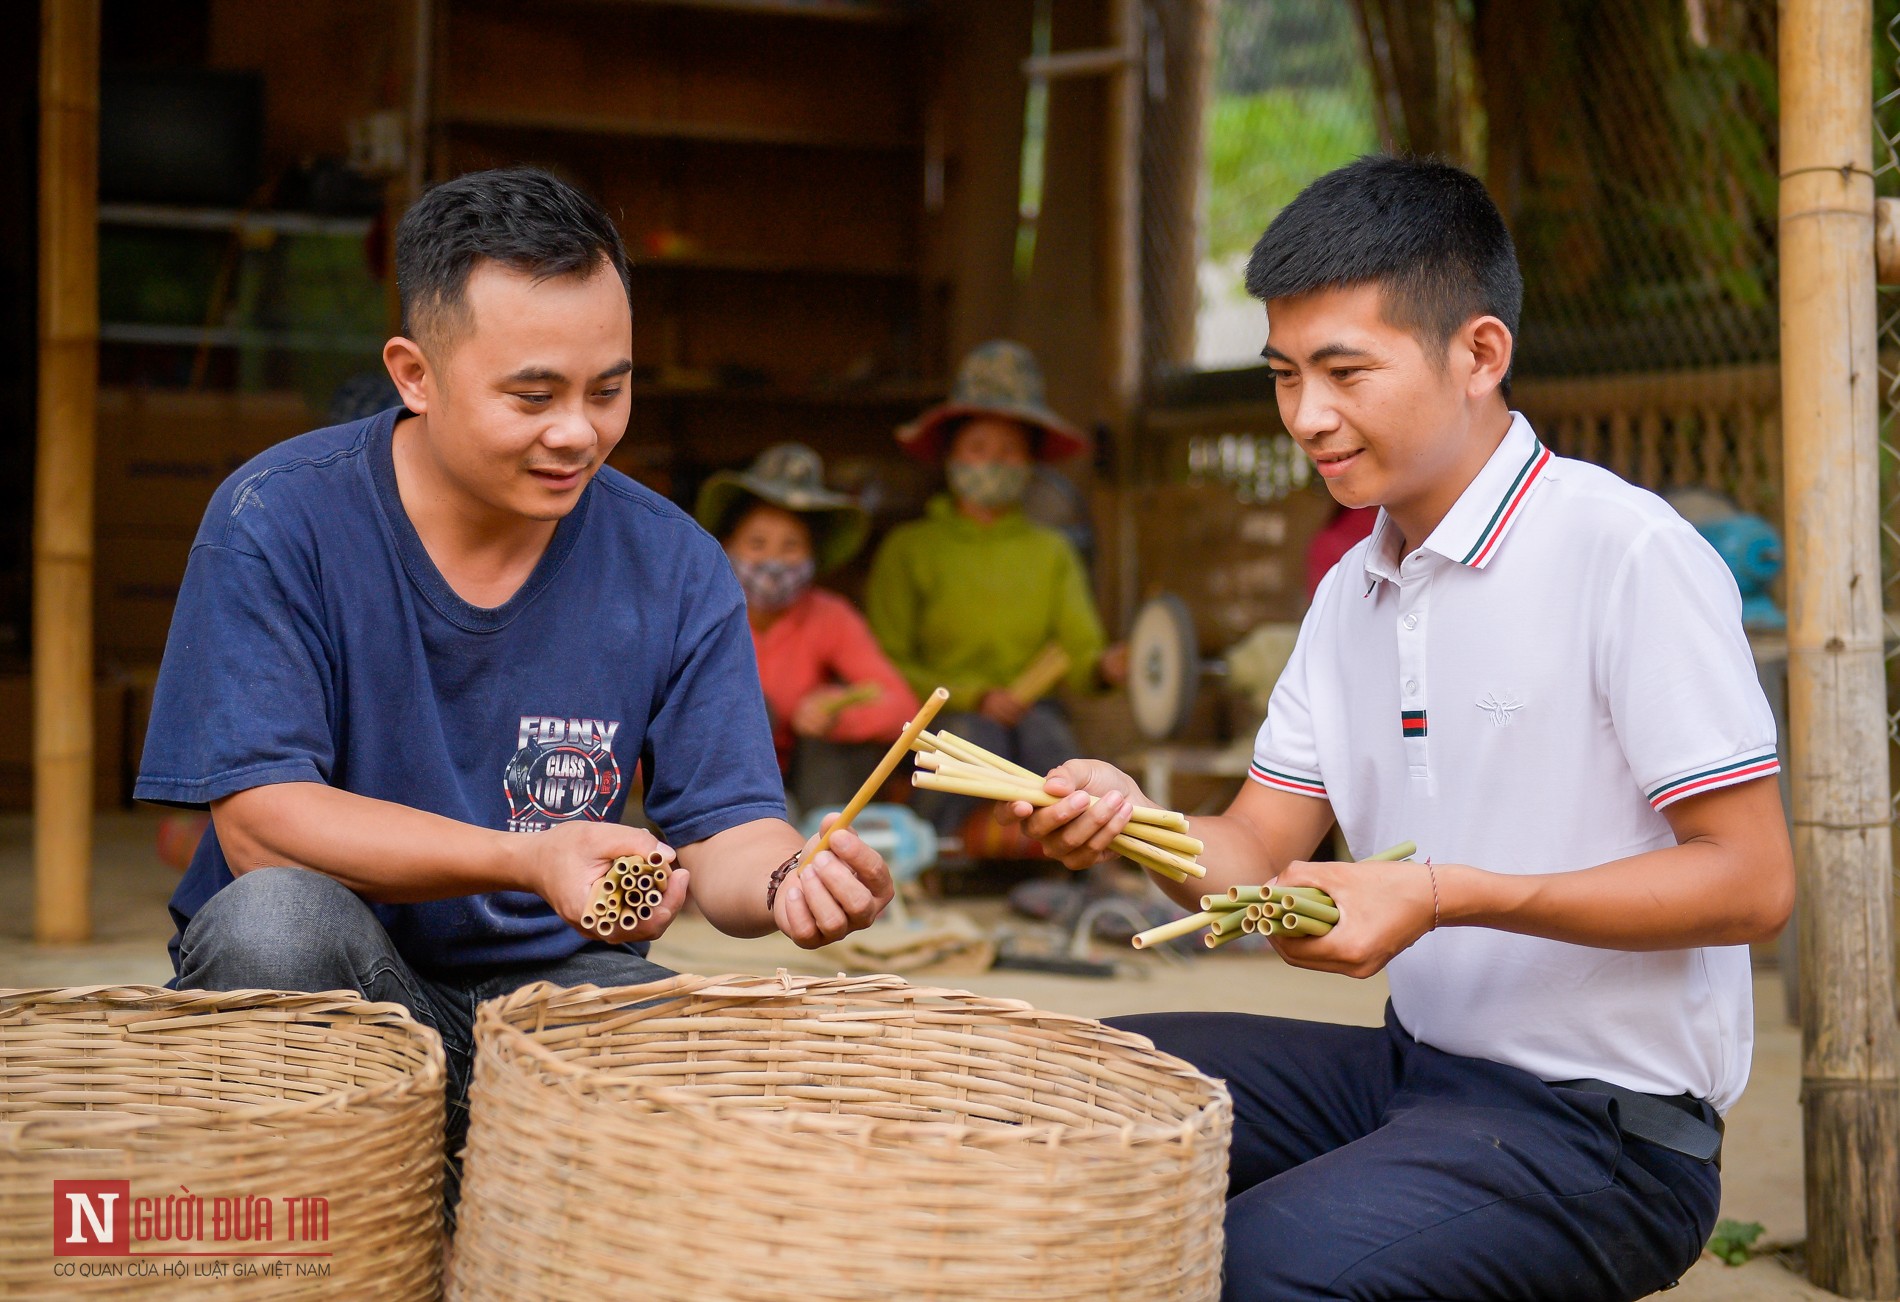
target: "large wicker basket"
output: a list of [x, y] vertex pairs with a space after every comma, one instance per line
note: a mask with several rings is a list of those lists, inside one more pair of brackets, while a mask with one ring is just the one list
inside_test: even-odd
[[692, 976], [616, 990], [531, 985], [479, 1009], [471, 1127], [451, 1298], [464, 1302], [626, 1296], [665, 1302], [895, 1302], [1210, 1299], [1218, 1295], [1231, 1106], [1224, 1087], [1136, 1036], [1014, 1002], [911, 986], [894, 977], [816, 980]]
[[[421, 1299], [438, 1295], [442, 1229], [444, 1059], [439, 1037], [397, 1005], [365, 1002], [353, 993], [178, 992], [143, 986], [0, 991], [0, 1297], [150, 1296]], [[55, 1257], [55, 1180], [126, 1181], [119, 1202], [87, 1205], [95, 1217], [110, 1209], [124, 1247], [96, 1255]], [[59, 1203], [61, 1225], [79, 1213]], [[98, 1227], [77, 1221], [89, 1240]]]

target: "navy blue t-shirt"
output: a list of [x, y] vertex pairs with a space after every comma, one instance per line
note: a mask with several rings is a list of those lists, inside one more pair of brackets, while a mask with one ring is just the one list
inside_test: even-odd
[[[533, 833], [569, 819], [618, 820], [636, 763], [644, 767], [646, 811], [674, 846], [690, 844], [747, 821], [784, 816], [783, 795], [741, 592], [719, 546], [678, 508], [616, 471], [603, 467], [562, 522], [526, 584], [501, 607], [477, 608], [458, 597], [434, 565], [399, 502], [390, 439], [401, 409], [289, 439], [243, 466], [217, 491], [194, 543], [163, 659], [135, 797], [194, 808], [260, 784], [308, 780], [491, 828]], [[566, 957], [586, 942], [536, 894], [510, 891], [374, 908], [403, 955], [425, 969]], [[232, 879], [214, 830], [207, 830], [170, 904], [180, 934], [198, 909]]]

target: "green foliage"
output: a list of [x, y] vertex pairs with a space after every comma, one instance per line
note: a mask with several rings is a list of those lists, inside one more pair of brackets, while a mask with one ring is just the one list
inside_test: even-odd
[[1355, 73], [1356, 86], [1338, 89], [1272, 89], [1244, 95], [1224, 95], [1213, 104], [1208, 123], [1207, 163], [1209, 170], [1207, 217], [1207, 253], [1217, 261], [1249, 250], [1275, 214], [1314, 178], [1378, 147], [1369, 84], [1362, 70]]
[[1765, 1228], [1759, 1223], [1753, 1222], [1744, 1223], [1729, 1219], [1718, 1220], [1707, 1250], [1730, 1266], [1741, 1266], [1751, 1258], [1753, 1246], [1763, 1233]]

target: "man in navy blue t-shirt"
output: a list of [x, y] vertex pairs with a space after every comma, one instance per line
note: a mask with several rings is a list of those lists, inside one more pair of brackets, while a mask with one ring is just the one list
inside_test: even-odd
[[[136, 796], [211, 810], [213, 821], [173, 899], [175, 985], [191, 988], [351, 989], [406, 1005], [444, 1035], [457, 1096], [465, 1082], [474, 1004], [528, 982], [626, 984], [664, 975], [643, 956], [691, 895], [712, 923], [737, 936], [778, 930], [811, 947], [870, 924], [893, 895], [882, 859], [847, 832], [795, 878], [780, 871], [804, 844], [788, 822], [741, 592], [718, 545], [674, 506], [603, 464], [628, 425], [631, 327], [625, 253], [610, 221], [591, 200], [545, 173], [516, 169], [467, 175], [428, 192], [401, 221], [396, 242], [405, 331], [383, 353], [405, 407], [289, 440], [245, 465], [216, 494], [194, 544], [166, 650]], [[575, 926], [595, 884], [616, 856], [674, 851], [678, 862], [653, 918], [591, 942]], [[645, 808], [670, 845], [618, 821], [636, 768], [645, 775]]]

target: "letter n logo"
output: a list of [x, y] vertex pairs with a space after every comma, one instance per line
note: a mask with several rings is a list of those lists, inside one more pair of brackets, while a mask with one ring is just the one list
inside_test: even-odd
[[53, 1185], [53, 1232], [55, 1257], [128, 1255], [130, 1209], [129, 1180], [54, 1180]]

